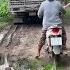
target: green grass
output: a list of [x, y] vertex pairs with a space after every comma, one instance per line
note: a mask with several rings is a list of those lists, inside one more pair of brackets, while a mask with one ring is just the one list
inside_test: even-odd
[[9, 17], [0, 17], [0, 22], [9, 22], [14, 18], [11, 16], [7, 16]]
[[[21, 59], [17, 61], [14, 67], [15, 70], [20, 70], [22, 65], [25, 65], [23, 66], [27, 69], [34, 70], [52, 70], [53, 69], [54, 70], [55, 66], [54, 64], [48, 63], [48, 64], [45, 62], [41, 60], [35, 60], [37, 59], [31, 60], [25, 59]], [[57, 70], [63, 70], [63, 67], [61, 66], [57, 68], [59, 69]]]
[[22, 59], [18, 60], [15, 64], [14, 69], [16, 70], [20, 70], [22, 68], [20, 67], [24, 65], [25, 70], [26, 69], [35, 70], [41, 70], [45, 65], [46, 67], [46, 63], [40, 60], [35, 60], [37, 59], [32, 60], [26, 59]]
[[43, 70], [52, 70], [50, 69], [54, 66], [51, 64], [49, 64], [45, 66]]
[[66, 24], [70, 24], [70, 8], [68, 8], [67, 7], [66, 12], [64, 19], [64, 23]]
[[5, 27], [10, 23], [6, 22], [0, 22], [0, 32], [3, 28], [4, 30], [4, 26]]
[[11, 18], [8, 8], [8, 0], [0, 0], [0, 29], [5, 27], [8, 23], [9, 22], [12, 20], [12, 16]]
[[[29, 70], [27, 69], [34, 70], [54, 70], [55, 66], [54, 64], [48, 63], [48, 64], [45, 62], [41, 60], [35, 60], [37, 59], [32, 60], [26, 59], [19, 59], [15, 64], [15, 66], [13, 66], [15, 70], [20, 70], [22, 65], [24, 65], [25, 69]], [[63, 64], [60, 64], [60, 68], [59, 66], [57, 70], [65, 70], [62, 68], [65, 68], [61, 65]]]
[[64, 17], [69, 18], [70, 18], [70, 8], [67, 8], [66, 11], [66, 16]]
[[9, 24], [10, 24], [10, 23], [13, 19], [14, 18], [10, 16], [8, 17], [0, 17], [0, 31], [2, 29]]

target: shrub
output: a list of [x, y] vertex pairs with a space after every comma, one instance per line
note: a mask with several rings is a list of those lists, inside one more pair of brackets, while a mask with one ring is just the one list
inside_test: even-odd
[[0, 0], [0, 17], [8, 17], [9, 16], [8, 5], [8, 0]]

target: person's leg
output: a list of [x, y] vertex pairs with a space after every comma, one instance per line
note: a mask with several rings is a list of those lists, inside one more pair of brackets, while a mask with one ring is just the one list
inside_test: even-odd
[[39, 42], [38, 47], [38, 52], [36, 57], [37, 59], [40, 55], [40, 52], [42, 48], [45, 43], [46, 35], [46, 30], [42, 31], [42, 36]]
[[67, 40], [65, 28], [62, 26], [62, 39], [63, 49], [66, 49], [66, 40]]

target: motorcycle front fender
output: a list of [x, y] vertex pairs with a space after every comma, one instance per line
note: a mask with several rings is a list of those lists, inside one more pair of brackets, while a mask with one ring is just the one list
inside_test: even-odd
[[53, 50], [54, 54], [58, 55], [59, 54], [62, 52], [62, 46], [53, 46]]

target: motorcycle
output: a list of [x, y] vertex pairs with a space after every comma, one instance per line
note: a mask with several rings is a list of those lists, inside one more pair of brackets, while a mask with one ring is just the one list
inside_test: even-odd
[[54, 26], [50, 26], [47, 31], [46, 34], [46, 38], [48, 49], [47, 48], [48, 53], [52, 54], [52, 57], [54, 57], [56, 61], [58, 60], [60, 56], [63, 52], [63, 48], [62, 35], [62, 26], [56, 25], [52, 25]]

